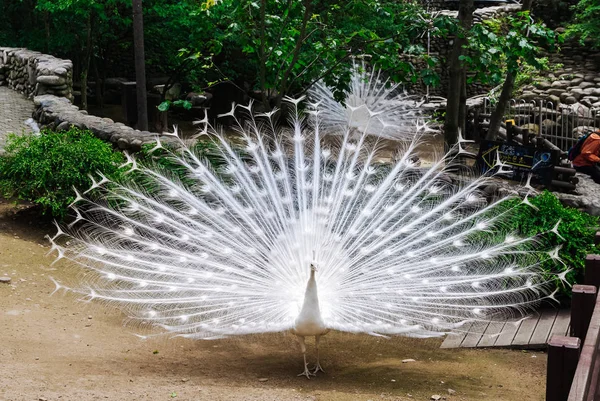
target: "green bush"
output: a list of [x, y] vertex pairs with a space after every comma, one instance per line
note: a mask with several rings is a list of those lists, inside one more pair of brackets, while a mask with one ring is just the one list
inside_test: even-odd
[[[599, 225], [598, 218], [570, 207], [563, 206], [555, 195], [547, 191], [528, 200], [538, 209], [533, 209], [519, 200], [509, 201], [507, 206], [515, 208], [511, 211], [511, 217], [508, 222], [508, 229], [520, 233], [525, 236], [531, 236], [542, 234], [543, 245], [551, 249], [561, 245], [559, 256], [566, 266], [549, 259], [542, 263], [542, 268], [550, 274], [560, 273], [567, 269], [572, 269], [566, 276], [566, 280], [572, 285], [583, 282], [585, 256], [589, 254], [599, 253], [599, 249], [594, 244], [594, 237]], [[563, 286], [557, 278], [561, 298], [570, 297], [571, 289]], [[559, 238], [556, 234], [551, 231], [559, 220], [558, 232], [564, 239]]]
[[94, 175], [99, 172], [112, 179], [118, 179], [121, 175], [118, 165], [124, 161], [122, 153], [113, 150], [111, 145], [95, 137], [88, 131], [73, 128], [68, 131], [56, 132], [45, 130], [39, 135], [10, 135], [5, 149], [6, 153], [0, 160], [0, 193], [7, 198], [14, 197], [40, 205], [43, 214], [63, 219], [68, 211], [68, 207], [75, 199], [74, 188], [84, 190], [90, 187], [92, 183], [88, 175]]

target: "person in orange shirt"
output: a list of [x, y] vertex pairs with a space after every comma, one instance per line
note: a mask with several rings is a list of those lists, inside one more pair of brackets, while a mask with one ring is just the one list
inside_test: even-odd
[[579, 172], [590, 175], [596, 183], [600, 183], [600, 131], [597, 131], [589, 136], [585, 141], [582, 146], [580, 153], [572, 162], [574, 168]]

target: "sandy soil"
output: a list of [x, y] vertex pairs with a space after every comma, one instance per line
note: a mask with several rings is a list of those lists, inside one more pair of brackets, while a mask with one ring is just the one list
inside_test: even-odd
[[[544, 400], [546, 354], [505, 350], [440, 350], [441, 339], [425, 340], [394, 338], [389, 340], [362, 335], [331, 333], [322, 339], [322, 363], [327, 373], [310, 380], [295, 375], [302, 369], [301, 356], [293, 336], [288, 333], [207, 342], [159, 337], [142, 340], [135, 333], [148, 334], [146, 329], [122, 325], [126, 317], [108, 306], [79, 302], [75, 295], [61, 292], [51, 295], [55, 288], [49, 277], [64, 280], [75, 280], [80, 269], [61, 262], [51, 265], [54, 258], [45, 256], [49, 249], [43, 234], [54, 232], [52, 226], [41, 221], [28, 211], [18, 212], [4, 201], [0, 206], [0, 276], [11, 276], [11, 284], [0, 284], [0, 400], [313, 400], [429, 400], [432, 395], [439, 394], [449, 400]], [[401, 363], [409, 357], [416, 362]]]

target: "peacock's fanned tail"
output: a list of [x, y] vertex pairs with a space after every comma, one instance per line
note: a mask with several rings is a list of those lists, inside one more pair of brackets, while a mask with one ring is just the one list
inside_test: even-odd
[[[322, 318], [328, 328], [350, 332], [389, 335], [434, 336], [475, 320], [488, 320], [499, 313], [524, 310], [548, 295], [552, 278], [540, 274], [540, 263], [556, 255], [538, 247], [537, 238], [520, 238], [502, 228], [511, 211], [503, 197], [488, 205], [480, 188], [489, 178], [461, 175], [448, 157], [441, 158], [425, 169], [416, 158], [423, 141], [406, 142], [391, 163], [380, 163], [381, 143], [366, 130], [340, 124], [338, 135], [323, 137], [318, 106], [303, 117], [300, 113], [301, 101], [289, 99], [290, 125], [277, 126], [272, 113], [254, 116], [246, 106], [247, 120], [237, 121], [235, 106], [229, 114], [239, 123], [235, 140], [207, 127], [208, 136], [217, 144], [219, 167], [215, 167], [184, 144], [170, 155], [186, 174], [177, 176], [156, 166], [143, 167], [130, 158], [133, 180], [126, 184], [113, 183], [102, 177], [95, 179], [92, 191], [79, 195], [75, 208], [78, 220], [53, 237], [53, 249], [89, 269], [81, 290], [90, 298], [119, 303], [134, 318], [148, 321], [173, 333], [198, 338], [212, 338], [291, 329], [300, 310], [314, 254]], [[68, 247], [59, 245], [62, 235], [70, 236]]]

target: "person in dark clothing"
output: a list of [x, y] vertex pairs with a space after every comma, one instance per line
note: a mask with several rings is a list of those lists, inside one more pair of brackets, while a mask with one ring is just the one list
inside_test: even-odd
[[592, 134], [586, 139], [582, 146], [580, 153], [572, 162], [574, 168], [579, 172], [589, 175], [596, 183], [600, 183], [600, 131]]

